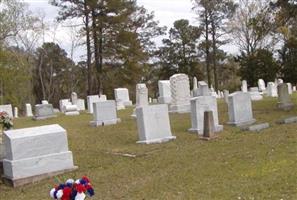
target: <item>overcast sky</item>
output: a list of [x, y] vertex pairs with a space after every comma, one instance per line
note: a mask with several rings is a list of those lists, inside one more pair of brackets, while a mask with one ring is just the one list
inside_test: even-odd
[[[191, 24], [197, 24], [196, 15], [192, 10], [193, 4], [192, 6], [191, 0], [138, 0], [138, 4], [143, 6], [150, 11], [153, 11], [155, 14], [155, 19], [159, 21], [162, 26], [172, 27], [174, 21], [181, 19], [188, 19]], [[45, 19], [49, 22], [53, 22], [57, 16], [58, 12], [58, 8], [55, 7], [48, 4], [48, 0], [23, 0], [28, 3], [31, 11], [36, 14], [45, 13]], [[69, 39], [69, 35], [71, 35], [67, 31], [65, 27], [57, 27], [59, 28], [52, 32], [55, 32], [55, 34], [49, 33], [46, 38], [46, 42], [56, 42], [69, 53], [71, 45], [71, 41]], [[82, 49], [76, 51], [74, 57], [76, 61], [80, 60], [80, 55], [84, 53]], [[53, 25], [51, 28], [53, 29]]]

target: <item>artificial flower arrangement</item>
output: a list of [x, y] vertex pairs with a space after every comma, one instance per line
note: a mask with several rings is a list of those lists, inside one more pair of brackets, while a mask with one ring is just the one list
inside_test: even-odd
[[82, 178], [75, 181], [73, 179], [69, 179], [64, 183], [66, 184], [61, 184], [50, 190], [50, 197], [54, 199], [61, 200], [84, 200], [87, 196], [90, 197], [94, 196], [94, 191], [92, 187], [89, 179], [85, 176], [82, 177]]
[[2, 125], [2, 129], [7, 130], [11, 129], [13, 126], [12, 118], [9, 117], [8, 112], [7, 114], [4, 110], [3, 112], [0, 112], [0, 124]]

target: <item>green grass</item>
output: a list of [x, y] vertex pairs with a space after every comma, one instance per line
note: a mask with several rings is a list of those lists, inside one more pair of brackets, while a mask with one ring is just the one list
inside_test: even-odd
[[[136, 123], [130, 116], [132, 108], [119, 112], [119, 117], [123, 120], [119, 125], [94, 128], [87, 125], [93, 116], [87, 114], [71, 117], [61, 115], [57, 118], [44, 121], [34, 121], [28, 118], [22, 118], [15, 121], [15, 128], [19, 128], [58, 123], [68, 131], [69, 149], [73, 152], [75, 163], [80, 168], [76, 171], [56, 177], [62, 181], [71, 178], [79, 178], [85, 174], [91, 178], [96, 194], [95, 199], [197, 199], [201, 200], [208, 199], [243, 199], [247, 200], [278, 199], [297, 199], [297, 124], [279, 125], [275, 123], [279, 118], [297, 115], [297, 108], [289, 112], [280, 111], [276, 109], [276, 99], [266, 98], [262, 101], [253, 103], [254, 115], [258, 122], [269, 122], [271, 127], [259, 133], [243, 132], [237, 128], [226, 125], [228, 120], [227, 107], [223, 101], [219, 100], [219, 113], [220, 123], [224, 125], [224, 130], [218, 139], [208, 142], [199, 140], [197, 135], [189, 134], [186, 129], [190, 128], [190, 114], [174, 115], [170, 116], [173, 135], [177, 136], [177, 140], [162, 144], [148, 145], [135, 144], [138, 139]], [[0, 182], [0, 200], [16, 200], [49, 199], [48, 193], [56, 182], [54, 178], [50, 178], [37, 183], [14, 189], [6, 186]], [[137, 155], [136, 159], [116, 155], [112, 153], [128, 153]], [[293, 102], [297, 101], [296, 94]]]

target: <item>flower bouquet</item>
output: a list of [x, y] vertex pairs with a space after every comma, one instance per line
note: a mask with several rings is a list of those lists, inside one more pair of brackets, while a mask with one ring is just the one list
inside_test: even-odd
[[90, 197], [94, 196], [94, 191], [92, 187], [89, 179], [85, 176], [82, 177], [82, 178], [75, 181], [73, 179], [69, 179], [64, 183], [66, 184], [61, 184], [50, 190], [50, 197], [54, 199], [63, 200], [84, 200], [87, 196]]
[[11, 118], [9, 116], [5, 111], [1, 112], [0, 113], [0, 124], [2, 125], [2, 129], [7, 130], [11, 129], [13, 127], [13, 123]]

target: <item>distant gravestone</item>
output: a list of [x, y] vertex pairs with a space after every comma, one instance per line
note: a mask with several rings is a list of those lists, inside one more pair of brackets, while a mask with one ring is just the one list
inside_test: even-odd
[[229, 103], [228, 102], [229, 91], [228, 90], [224, 90], [223, 94], [225, 103]]
[[42, 100], [41, 104], [45, 104], [45, 105], [50, 103], [46, 100]]
[[31, 104], [28, 103], [24, 106], [26, 106], [25, 110], [27, 118], [28, 117], [33, 117], [32, 107]]
[[191, 99], [190, 92], [189, 77], [185, 74], [176, 74], [172, 76], [171, 75], [170, 80], [171, 89], [172, 101], [170, 107], [170, 112], [183, 113], [185, 113], [190, 112], [190, 97]]
[[171, 94], [170, 81], [168, 80], [159, 80], [158, 83], [159, 94], [158, 101], [161, 104], [170, 104], [171, 102]]
[[168, 110], [168, 106], [165, 104], [160, 104], [158, 105], [154, 105], [139, 107], [136, 109], [137, 121], [139, 140], [137, 143], [142, 143], [146, 144], [157, 143], [166, 142], [168, 141], [177, 138], [174, 136], [172, 136], [170, 125]]
[[115, 99], [118, 103], [118, 101], [124, 102], [122, 103], [126, 106], [132, 106], [132, 101], [130, 101], [129, 94], [129, 90], [126, 88], [116, 88], [118, 89], [114, 89]]
[[277, 85], [276, 87], [275, 83], [271, 82], [268, 82], [267, 87], [267, 96], [272, 97], [277, 97], [278, 96], [277, 91]]
[[35, 106], [35, 117], [34, 115], [33, 119], [38, 120], [46, 119], [56, 117], [52, 104], [38, 104], [36, 105]]
[[[148, 100], [148, 89], [145, 84], [137, 84], [136, 87], [136, 107], [137, 107], [149, 105]], [[136, 112], [135, 114], [136, 109], [136, 108], [133, 111], [132, 117], [136, 117]]]
[[258, 82], [258, 87], [260, 92], [264, 92], [266, 89], [265, 81], [263, 79], [259, 79]]
[[93, 105], [94, 112], [93, 113], [94, 120], [90, 122], [91, 127], [92, 126], [96, 126], [94, 127], [100, 126], [116, 124], [117, 123], [121, 121], [119, 120], [121, 119], [117, 118], [116, 106], [116, 102], [113, 100], [106, 100], [108, 101], [96, 102]]
[[282, 83], [277, 86], [278, 94], [278, 108], [285, 110], [291, 110], [294, 106], [294, 104], [293, 104], [290, 96], [288, 92], [288, 85], [286, 83]]
[[68, 150], [67, 134], [65, 129], [56, 124], [54, 125], [50, 125], [31, 128], [19, 129], [4, 131], [4, 139], [5, 159], [3, 159], [4, 178], [12, 183], [13, 186], [19, 186], [25, 184], [32, 183], [39, 180], [68, 171], [75, 169], [73, 162], [72, 152]]
[[288, 88], [288, 92], [290, 96], [293, 92], [292, 84], [291, 83], [287, 83]]
[[65, 106], [70, 105], [72, 105], [72, 102], [71, 104], [70, 99], [61, 99], [59, 102], [59, 106], [60, 112], [66, 113], [65, 112]]
[[241, 89], [242, 92], [248, 92], [247, 80], [246, 82], [246, 80], [242, 80], [242, 84]]
[[249, 94], [248, 93], [240, 92], [236, 92], [230, 95], [229, 94], [228, 104], [228, 108], [229, 120], [228, 124], [238, 126], [240, 126], [252, 124], [256, 121], [253, 117], [253, 113], [252, 109], [251, 98]]
[[7, 113], [8, 114], [10, 118], [14, 118], [13, 117], [12, 105], [10, 104], [6, 104], [8, 105], [0, 105], [0, 112], [4, 112], [3, 111]]
[[77, 93], [73, 92], [71, 94], [71, 101], [73, 105], [77, 105], [78, 97]]
[[16, 107], [14, 107], [14, 118], [18, 118], [19, 117], [18, 114], [18, 108]]
[[99, 96], [100, 95], [89, 95], [91, 96], [87, 96], [87, 101], [88, 111], [89, 113], [93, 113], [93, 103], [98, 102], [100, 101]]
[[283, 79], [277, 79], [277, 85], [284, 83]]
[[194, 97], [203, 96], [210, 96], [211, 94], [210, 90], [209, 92], [208, 84], [204, 81], [199, 81], [198, 84], [198, 89], [197, 89], [193, 91], [193, 95]]
[[293, 86], [293, 92], [296, 92], [296, 86]]
[[78, 115], [80, 114], [78, 108], [78, 106], [76, 105], [66, 105], [65, 107], [64, 105], [65, 115], [70, 116]]
[[194, 77], [193, 80], [193, 90], [196, 91], [194, 90], [198, 89], [198, 82], [196, 77]]
[[125, 109], [125, 106], [123, 102], [121, 101], [116, 101], [116, 106], [117, 110], [121, 110]]
[[78, 108], [79, 111], [85, 111], [86, 110], [85, 105], [85, 100], [83, 99], [78, 99], [77, 102], [77, 104], [76, 104]]
[[204, 112], [207, 111], [212, 111], [214, 120], [214, 130], [215, 132], [219, 132], [223, 130], [223, 126], [219, 124], [218, 115], [217, 102], [216, 97], [210, 96], [199, 96], [201, 97], [192, 98], [191, 101], [191, 120], [192, 128], [189, 129], [190, 132], [194, 132], [199, 134], [202, 135], [204, 130]]
[[254, 101], [258, 101], [263, 99], [263, 97], [260, 93], [258, 87], [251, 87], [249, 93], [251, 96], [251, 100]]

